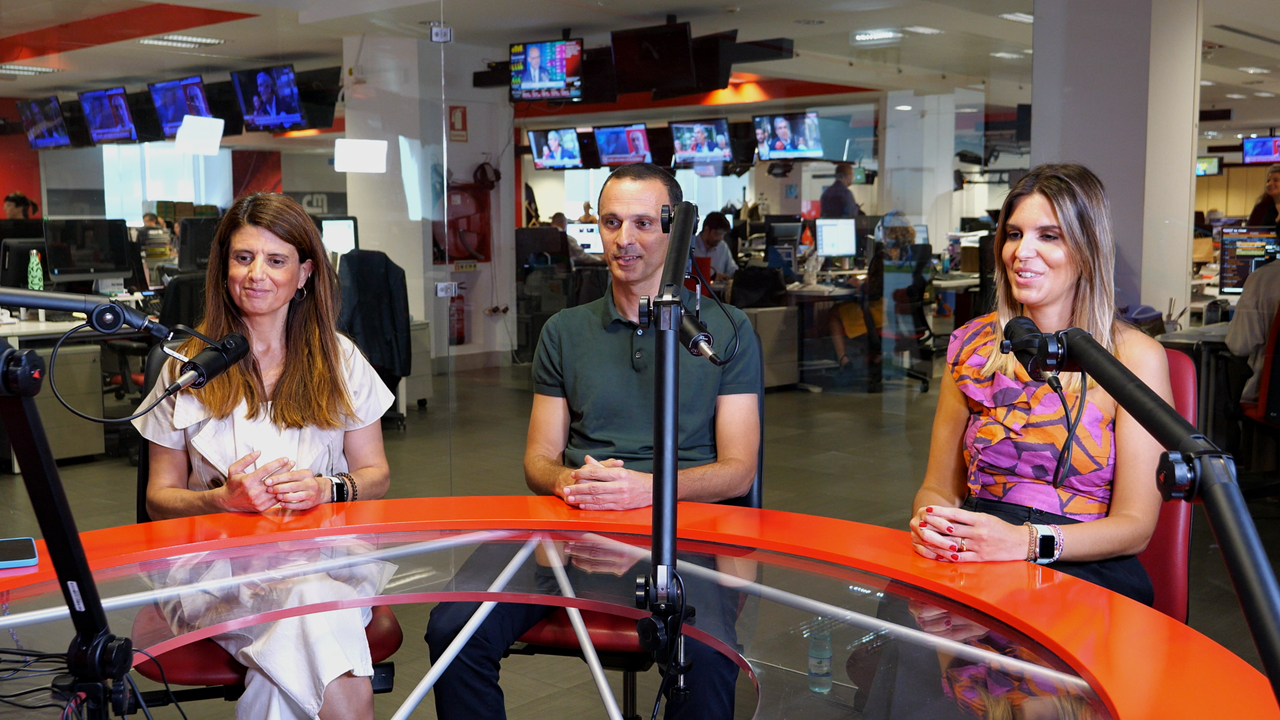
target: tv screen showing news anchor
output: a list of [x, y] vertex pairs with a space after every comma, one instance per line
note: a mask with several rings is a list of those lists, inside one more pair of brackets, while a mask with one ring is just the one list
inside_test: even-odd
[[1280, 138], [1265, 137], [1261, 138], [1243, 138], [1243, 162], [1248, 164], [1255, 163], [1273, 163], [1280, 162]]
[[713, 120], [682, 122], [671, 122], [669, 126], [672, 134], [674, 149], [674, 161], [677, 166], [687, 167], [696, 164], [726, 162], [732, 161], [732, 152], [729, 141], [729, 133], [727, 119], [714, 119]]
[[583, 43], [581, 39], [510, 44], [511, 100], [567, 99], [576, 101], [582, 97], [582, 59]]
[[166, 137], [175, 137], [184, 117], [188, 115], [203, 117], [212, 117], [206, 96], [201, 76], [194, 76], [181, 79], [149, 84], [151, 96]]
[[51, 97], [17, 101], [17, 106], [28, 141], [32, 149], [67, 146], [71, 144], [59, 102], [56, 96]]
[[137, 140], [137, 134], [129, 109], [124, 89], [122, 87], [78, 93], [92, 142], [97, 143], [120, 140]]
[[306, 123], [301, 109], [293, 65], [282, 65], [254, 70], [240, 71], [231, 73], [247, 131], [304, 129]]
[[753, 118], [756, 136], [758, 160], [772, 160], [792, 158], [822, 158], [823, 152], [817, 113], [803, 113], [757, 116]]
[[596, 127], [594, 130], [601, 166], [617, 166], [640, 162], [652, 162], [652, 154], [650, 150], [645, 124], [637, 124], [625, 126]]
[[528, 136], [534, 159], [535, 169], [549, 169], [582, 168], [581, 153], [576, 130], [572, 128], [543, 131], [528, 130]]

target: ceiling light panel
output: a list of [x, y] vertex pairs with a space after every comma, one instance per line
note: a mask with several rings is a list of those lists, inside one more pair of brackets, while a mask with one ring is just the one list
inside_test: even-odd
[[923, 26], [908, 26], [903, 28], [905, 30], [914, 33], [924, 35], [936, 35], [944, 33], [939, 29]]
[[1246, 99], [1246, 95], [1235, 93], [1228, 93], [1225, 97], [1232, 99]]
[[895, 29], [889, 28], [883, 28], [881, 29], [875, 29], [856, 31], [850, 33], [850, 40], [851, 44], [859, 44], [882, 43], [898, 39], [902, 37], [902, 33]]
[[1020, 53], [1002, 52], [990, 53], [990, 56], [998, 58], [1011, 60], [1022, 59], [1027, 56]]
[[1034, 21], [1034, 16], [1030, 14], [1018, 12], [1012, 13], [1005, 13], [998, 16], [1003, 19], [1015, 22], [1027, 24], [1032, 24]]
[[157, 38], [144, 38], [137, 41], [141, 44], [150, 46], [169, 47], [188, 49], [194, 49], [200, 47], [198, 44], [186, 42], [166, 40]]
[[7, 74], [31, 76], [54, 73], [59, 72], [60, 69], [35, 66], [30, 66], [14, 64], [0, 64], [0, 73]]
[[1245, 67], [1239, 67], [1238, 70], [1252, 75], [1263, 74], [1267, 74], [1271, 73], [1271, 69], [1253, 66], [1247, 66]]

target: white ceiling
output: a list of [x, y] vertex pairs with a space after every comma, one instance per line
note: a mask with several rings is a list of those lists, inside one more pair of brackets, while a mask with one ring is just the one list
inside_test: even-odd
[[[1032, 0], [649, 0], [444, 0], [426, 3], [401, 0], [259, 0], [255, 2], [222, 2], [218, 0], [169, 0], [179, 5], [251, 13], [258, 17], [192, 29], [191, 33], [225, 39], [227, 43], [198, 51], [144, 46], [134, 40], [89, 47], [29, 62], [62, 69], [56, 74], [0, 80], [0, 96], [29, 97], [123, 84], [133, 92], [156, 80], [200, 73], [209, 81], [225, 80], [230, 70], [291, 61], [301, 70], [341, 63], [342, 37], [367, 33], [426, 38], [430, 21], [443, 21], [453, 28], [456, 42], [499, 48], [513, 41], [558, 37], [565, 26], [592, 47], [607, 45], [609, 30], [661, 23], [668, 12], [693, 23], [694, 36], [735, 28], [741, 41], [783, 36], [796, 39], [796, 59], [736, 66], [737, 70], [763, 75], [852, 85], [884, 91], [907, 89], [923, 94], [963, 87], [985, 87], [988, 105], [1007, 107], [1030, 100], [1032, 26], [998, 18], [999, 13], [1034, 11]], [[1280, 97], [1258, 98], [1257, 92], [1280, 94], [1280, 15], [1276, 0], [1205, 0], [1204, 39], [1202, 78], [1215, 84], [1201, 88], [1202, 108], [1232, 108], [1233, 122], [1206, 124], [1202, 129], [1226, 134], [1262, 132], [1280, 124]], [[7, 36], [141, 6], [128, 0], [0, 0], [0, 27]], [[879, 28], [925, 26], [943, 30], [939, 36], [905, 32], [903, 38], [875, 48], [851, 45], [850, 32]], [[1252, 76], [1238, 69], [1251, 65], [1272, 71]], [[1012, 60], [993, 57], [994, 51], [1016, 55]]]

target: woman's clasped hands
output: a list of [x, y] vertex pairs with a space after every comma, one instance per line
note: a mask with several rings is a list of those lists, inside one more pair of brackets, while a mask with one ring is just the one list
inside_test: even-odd
[[294, 462], [284, 457], [263, 464], [251, 471], [245, 470], [260, 457], [262, 451], [253, 451], [230, 465], [228, 469], [227, 484], [223, 487], [226, 510], [242, 512], [262, 512], [278, 505], [289, 510], [304, 510], [329, 501], [332, 491], [331, 483], [325, 478], [316, 476], [309, 469], [293, 470]]
[[965, 562], [1027, 560], [1030, 536], [1025, 526], [1016, 526], [988, 514], [973, 512], [959, 508], [932, 505], [920, 508], [911, 522], [912, 548], [923, 557], [949, 562]]

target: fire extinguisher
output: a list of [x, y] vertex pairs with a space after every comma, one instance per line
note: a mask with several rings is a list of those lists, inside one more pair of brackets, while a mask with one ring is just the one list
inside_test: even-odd
[[461, 292], [461, 286], [457, 294], [450, 298], [449, 309], [449, 345], [453, 346], [462, 345], [467, 342], [466, 333], [465, 297]]

